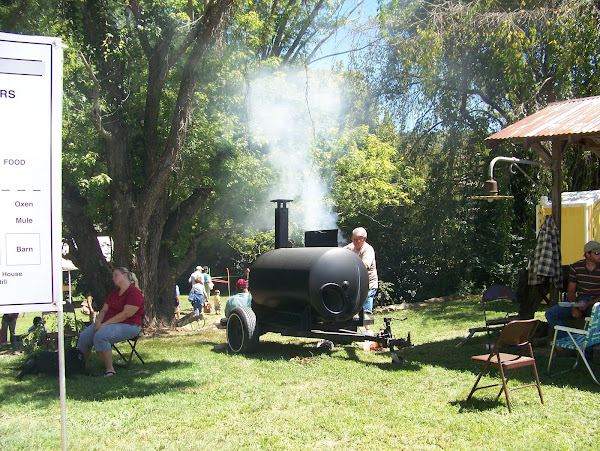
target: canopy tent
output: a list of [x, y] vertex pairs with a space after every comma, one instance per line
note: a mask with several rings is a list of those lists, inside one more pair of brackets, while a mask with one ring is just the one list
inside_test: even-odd
[[72, 302], [72, 296], [71, 275], [71, 271], [74, 271], [79, 269], [69, 260], [62, 258], [62, 270], [63, 272], [67, 272], [68, 276], [68, 286], [67, 284], [68, 289], [64, 291], [68, 291], [68, 302]]
[[69, 260], [63, 258], [62, 261], [62, 271], [74, 271], [79, 269]]

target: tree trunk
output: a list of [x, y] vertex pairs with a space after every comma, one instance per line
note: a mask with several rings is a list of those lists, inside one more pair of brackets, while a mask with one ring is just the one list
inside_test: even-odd
[[97, 306], [101, 306], [112, 289], [111, 270], [102, 253], [97, 237], [97, 233], [93, 224], [85, 214], [84, 209], [87, 202], [72, 185], [64, 184], [63, 189], [63, 220], [71, 235], [65, 237], [70, 247], [70, 252], [66, 257], [72, 260], [75, 265], [84, 276], [86, 280], [88, 289], [91, 293]]
[[146, 300], [146, 324], [150, 326], [170, 326], [172, 322], [174, 313], [172, 298], [167, 301], [164, 295], [160, 296], [159, 289], [161, 273], [159, 270], [159, 258], [167, 209], [166, 195], [164, 196], [156, 207], [152, 215], [150, 223], [146, 234], [140, 236], [139, 246], [136, 252], [136, 271], [138, 271], [138, 275], [140, 286], [144, 287], [144, 292]]
[[[94, 86], [92, 121], [103, 141], [110, 184], [110, 200], [112, 208], [111, 234], [114, 244], [112, 265], [127, 267], [136, 273], [146, 302], [145, 325], [170, 326], [174, 317], [173, 299], [173, 267], [182, 268], [177, 264], [172, 264], [172, 254], [164, 242], [166, 236], [174, 239], [207, 199], [210, 189], [197, 189], [182, 203], [172, 206], [168, 201], [168, 184], [173, 175], [173, 167], [181, 151], [186, 138], [186, 127], [194, 106], [193, 101], [199, 78], [198, 74], [204, 57], [220, 38], [234, 0], [204, 2], [202, 13], [181, 39], [174, 39], [174, 33], [180, 29], [165, 29], [164, 35], [156, 37], [141, 26], [132, 29], [145, 56], [148, 70], [147, 90], [142, 121], [135, 120], [136, 110], [128, 110], [130, 69], [127, 53], [109, 48], [115, 37], [114, 29], [123, 24], [113, 23], [112, 13], [96, 2], [79, 3], [82, 32], [89, 50], [88, 59], [82, 57]], [[95, 298], [102, 304], [112, 287], [110, 265], [104, 260], [96, 237], [99, 233], [84, 212], [85, 201], [75, 186], [65, 188], [65, 224], [70, 233], [72, 259], [93, 289]], [[177, 101], [171, 111], [170, 129], [159, 132], [160, 127], [165, 125], [161, 102], [163, 91], [174, 87], [165, 87], [169, 71], [181, 71]], [[130, 0], [128, 7], [136, 20], [147, 21], [138, 1]], [[143, 135], [143, 154], [130, 141]], [[187, 260], [196, 252], [198, 240], [189, 246]], [[138, 169], [132, 173], [134, 163]]]

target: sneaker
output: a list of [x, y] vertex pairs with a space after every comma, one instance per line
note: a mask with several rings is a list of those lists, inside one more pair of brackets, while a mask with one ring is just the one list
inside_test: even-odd
[[[360, 318], [359, 314], [355, 314], [357, 315], [354, 315], [352, 319], [356, 321], [358, 321]], [[364, 313], [364, 320], [372, 319], [366, 314], [368, 313]]]

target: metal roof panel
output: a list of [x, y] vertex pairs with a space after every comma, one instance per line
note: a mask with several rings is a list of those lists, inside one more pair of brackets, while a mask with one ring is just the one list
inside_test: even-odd
[[497, 141], [511, 139], [529, 139], [542, 140], [546, 138], [550, 140], [557, 137], [572, 135], [600, 136], [600, 96], [576, 99], [552, 103], [541, 110], [521, 120], [486, 138], [486, 141]]

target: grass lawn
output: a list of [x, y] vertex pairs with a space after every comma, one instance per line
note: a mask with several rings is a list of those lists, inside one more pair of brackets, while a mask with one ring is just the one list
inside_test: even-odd
[[[541, 406], [535, 387], [512, 392], [513, 414], [509, 414], [503, 396], [495, 402], [496, 389], [477, 391], [471, 403], [463, 403], [480, 369], [470, 362], [471, 355], [485, 353], [486, 338], [482, 333], [456, 349], [469, 327], [480, 325], [484, 320], [477, 297], [469, 297], [393, 314], [408, 320], [392, 324], [395, 334], [404, 337], [409, 330], [415, 347], [401, 351], [407, 360], [402, 367], [392, 363], [389, 353], [365, 352], [358, 345], [338, 346], [329, 355], [315, 355], [315, 341], [269, 334], [262, 336], [258, 352], [249, 356], [233, 355], [214, 347], [225, 342], [225, 332], [210, 326], [218, 317], [209, 314], [205, 329], [195, 332], [189, 328], [177, 334], [156, 334], [137, 343], [146, 364], [135, 361], [128, 370], [118, 368], [116, 377], [102, 378], [103, 367], [95, 355], [88, 366], [96, 376], [80, 376], [67, 380], [67, 422], [68, 450], [92, 450], [271, 449], [279, 450], [326, 449], [341, 450], [486, 449], [569, 450], [598, 449], [600, 391], [583, 366], [570, 373], [549, 377], [546, 373], [549, 348], [535, 348], [545, 403]], [[60, 450], [60, 410], [57, 380], [43, 376], [29, 376], [17, 383], [13, 367], [24, 361], [24, 356], [5, 354], [0, 359], [0, 450]], [[533, 381], [530, 367], [515, 372], [515, 382]], [[567, 368], [574, 359], [562, 356], [556, 359], [556, 370]], [[29, 315], [20, 321], [28, 326], [34, 317]], [[376, 315], [376, 326], [382, 326], [382, 315]], [[190, 311], [186, 300], [183, 311]]]

